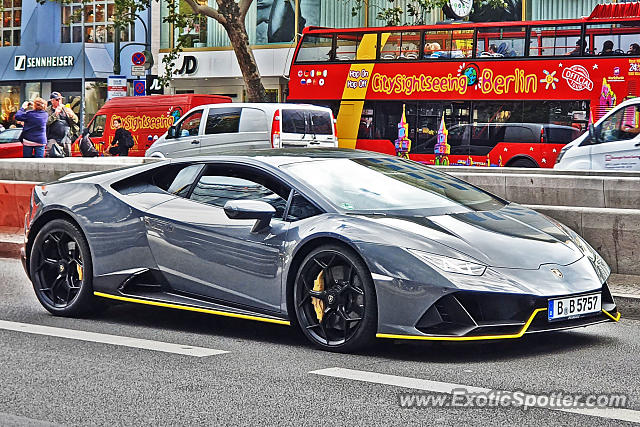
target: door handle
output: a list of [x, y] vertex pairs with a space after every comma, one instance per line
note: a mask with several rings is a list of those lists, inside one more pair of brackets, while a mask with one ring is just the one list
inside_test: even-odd
[[640, 142], [639, 142], [635, 144], [635, 147], [640, 147]]
[[192, 139], [191, 144], [198, 144], [201, 142], [198, 140], [193, 140]]

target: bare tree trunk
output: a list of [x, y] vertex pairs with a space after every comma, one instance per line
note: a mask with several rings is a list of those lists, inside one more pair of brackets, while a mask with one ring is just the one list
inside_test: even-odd
[[231, 20], [224, 26], [229, 37], [242, 73], [246, 89], [246, 92], [249, 102], [267, 102], [266, 94], [256, 62], [250, 45], [244, 21], [236, 18]]
[[250, 47], [249, 40], [245, 24], [245, 19], [248, 9], [254, 0], [241, 0], [237, 2], [234, 0], [216, 0], [217, 5], [217, 9], [197, 3], [196, 0], [185, 0], [195, 13], [204, 15], [213, 18], [224, 27], [229, 38], [242, 73], [245, 85], [247, 97], [250, 102], [267, 102], [266, 94], [252, 50]]

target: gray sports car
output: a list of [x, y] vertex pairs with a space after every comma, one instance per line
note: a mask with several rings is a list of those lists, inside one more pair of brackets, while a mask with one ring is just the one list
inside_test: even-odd
[[604, 261], [581, 237], [561, 224], [530, 209], [506, 201], [440, 171], [415, 162], [379, 154], [349, 150], [261, 150], [248, 154], [160, 162], [62, 180], [35, 187], [26, 221], [26, 242], [22, 260], [41, 304], [54, 315], [71, 316], [88, 314], [114, 300], [297, 326], [314, 345], [334, 351], [352, 351], [378, 338], [457, 341], [518, 338], [529, 333], [578, 327], [620, 319], [606, 281], [611, 271]]

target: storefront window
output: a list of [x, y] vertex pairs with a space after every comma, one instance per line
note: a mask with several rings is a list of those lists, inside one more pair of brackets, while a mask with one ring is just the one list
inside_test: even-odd
[[[114, 0], [108, 0], [106, 1], [91, 1], [69, 5], [62, 6], [62, 16], [61, 39], [62, 43], [71, 43], [82, 42], [83, 34], [85, 43], [113, 43], [114, 31], [112, 19], [115, 12], [115, 5]], [[135, 24], [133, 23], [128, 26], [124, 27], [121, 32], [121, 41], [125, 42], [135, 39]], [[82, 22], [84, 17], [84, 31]]]
[[20, 86], [0, 86], [0, 121], [6, 128], [15, 123], [15, 118], [14, 120], [15, 113], [18, 109], [20, 104]]
[[107, 86], [105, 82], [95, 81], [85, 83], [85, 118], [84, 122], [86, 127], [99, 109], [103, 106], [106, 101], [107, 93]]
[[19, 46], [20, 44], [21, 12], [22, 0], [3, 0], [2, 3], [1, 13], [2, 19], [1, 46]]
[[39, 82], [28, 82], [26, 83], [25, 84], [25, 99], [32, 100], [33, 100], [37, 97], [41, 97], [41, 83]]

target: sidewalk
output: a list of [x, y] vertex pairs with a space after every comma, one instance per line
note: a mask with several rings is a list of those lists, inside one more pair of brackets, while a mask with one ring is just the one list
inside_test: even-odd
[[20, 249], [23, 244], [23, 230], [20, 228], [4, 227], [0, 227], [0, 258], [19, 258], [20, 254]]
[[[609, 279], [609, 285], [612, 293], [615, 297], [622, 298], [630, 298], [640, 300], [640, 276], [616, 274], [612, 274]], [[20, 254], [20, 249], [23, 243], [23, 230], [19, 228], [0, 227], [0, 258], [19, 258]]]

